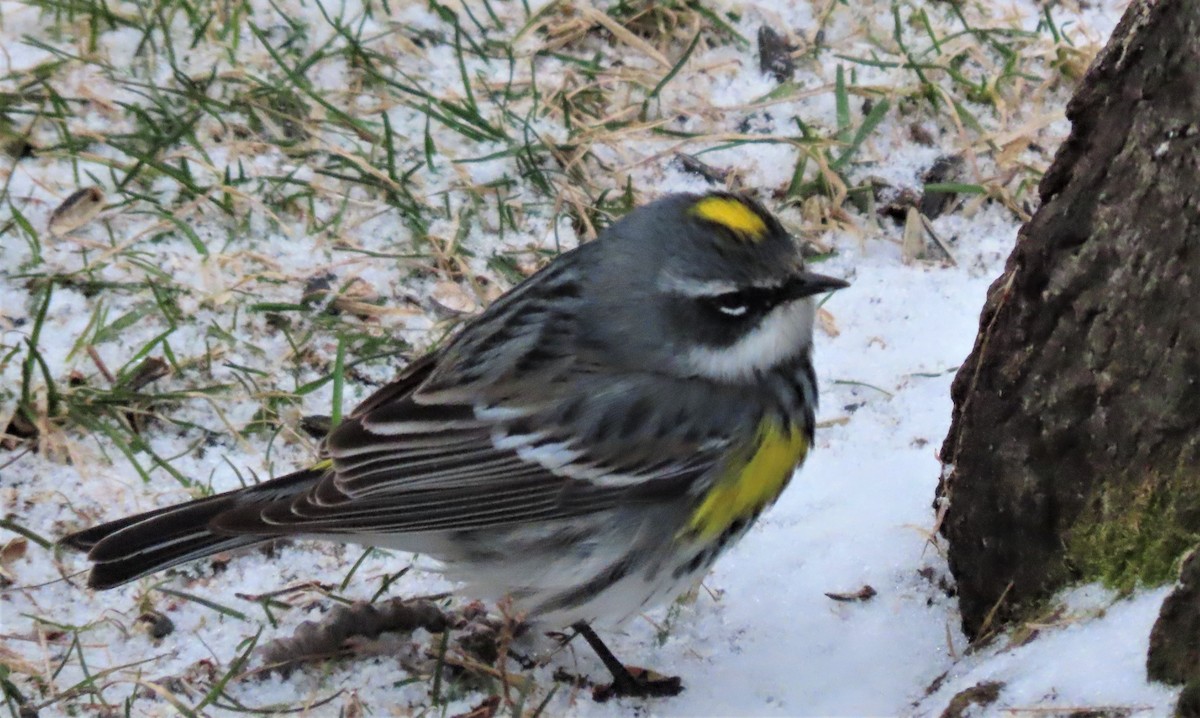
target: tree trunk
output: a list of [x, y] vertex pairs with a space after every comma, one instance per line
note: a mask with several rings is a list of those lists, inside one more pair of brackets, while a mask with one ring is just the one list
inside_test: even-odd
[[957, 579], [965, 633], [974, 637], [1037, 606], [1056, 590], [1075, 580], [1099, 580], [1123, 588], [1172, 580], [1178, 556], [1200, 540], [1200, 60], [1200, 2], [1134, 1], [1067, 108], [1074, 129], [1040, 184], [1041, 208], [1023, 229], [1003, 275], [990, 287], [975, 346], [953, 383], [954, 417], [940, 456], [947, 466], [938, 490], [951, 569]]

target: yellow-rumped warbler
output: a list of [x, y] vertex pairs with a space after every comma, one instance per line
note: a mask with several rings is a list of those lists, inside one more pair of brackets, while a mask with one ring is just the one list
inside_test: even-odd
[[546, 629], [572, 626], [595, 647], [614, 676], [614, 692], [641, 695], [675, 691], [632, 676], [605, 648], [588, 625], [612, 624], [672, 598], [696, 582], [782, 491], [812, 443], [817, 390], [811, 358], [815, 295], [847, 286], [845, 282], [806, 271], [797, 245], [771, 214], [747, 197], [722, 194], [669, 196], [632, 212], [590, 242], [562, 255], [471, 320], [446, 346], [412, 363], [399, 378], [364, 401], [323, 442], [317, 466], [239, 490], [114, 521], [67, 536], [63, 543], [90, 552], [90, 587], [108, 588], [189, 560], [287, 535], [390, 547], [432, 556], [475, 597], [509, 597], [515, 609]]

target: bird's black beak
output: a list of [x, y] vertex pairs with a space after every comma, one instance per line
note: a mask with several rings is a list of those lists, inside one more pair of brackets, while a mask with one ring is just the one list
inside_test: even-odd
[[790, 278], [784, 288], [788, 299], [797, 299], [824, 293], [848, 287], [849, 283], [843, 280], [823, 275], [805, 271]]

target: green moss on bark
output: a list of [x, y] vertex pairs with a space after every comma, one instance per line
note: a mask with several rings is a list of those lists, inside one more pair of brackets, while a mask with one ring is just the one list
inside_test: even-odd
[[1129, 591], [1140, 585], [1160, 585], [1176, 580], [1179, 559], [1200, 540], [1200, 474], [1177, 469], [1169, 478], [1149, 472], [1141, 481], [1112, 481], [1100, 483], [1098, 494], [1077, 520], [1068, 536], [1068, 560], [1085, 581], [1099, 581], [1117, 590]]

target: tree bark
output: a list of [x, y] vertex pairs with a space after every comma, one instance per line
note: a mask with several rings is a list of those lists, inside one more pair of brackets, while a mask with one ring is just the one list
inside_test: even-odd
[[1022, 231], [1004, 272], [990, 288], [974, 348], [953, 382], [954, 418], [940, 455], [946, 466], [938, 492], [951, 569], [957, 580], [965, 633], [973, 638], [1036, 607], [1056, 590], [1076, 580], [1099, 580], [1121, 587], [1173, 580], [1177, 558], [1200, 539], [1200, 150], [1200, 2], [1134, 1], [1066, 109], [1074, 128], [1039, 186], [1042, 206]]

